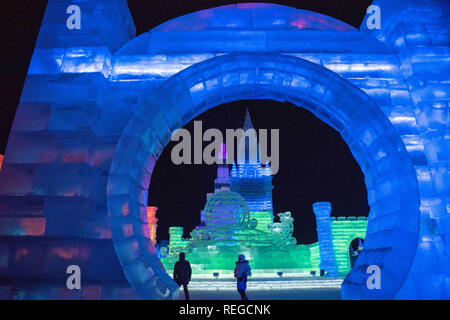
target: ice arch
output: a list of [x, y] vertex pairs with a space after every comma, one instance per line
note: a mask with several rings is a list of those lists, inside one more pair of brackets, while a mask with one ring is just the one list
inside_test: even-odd
[[[173, 280], [166, 274], [147, 235], [145, 217], [149, 182], [155, 162], [170, 138], [171, 132], [208, 109], [224, 103], [244, 99], [271, 99], [279, 101], [287, 101], [306, 108], [340, 132], [364, 173], [371, 208], [364, 249], [355, 266], [346, 278], [342, 287], [343, 298], [393, 298], [405, 280], [415, 254], [419, 227], [419, 198], [416, 176], [403, 143], [390, 122], [379, 108], [366, 94], [343, 78], [325, 68], [302, 59], [278, 54], [237, 54], [220, 56], [195, 64], [168, 79], [156, 90], [149, 94], [129, 122], [118, 143], [109, 175], [107, 193], [112, 235], [115, 249], [127, 278], [144, 298], [171, 298], [178, 287]], [[381, 290], [367, 290], [366, 285], [366, 270], [368, 265], [377, 265], [382, 269]]]

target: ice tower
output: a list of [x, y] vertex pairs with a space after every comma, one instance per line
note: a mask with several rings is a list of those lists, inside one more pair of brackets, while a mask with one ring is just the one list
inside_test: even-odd
[[[227, 155], [226, 150], [226, 145], [222, 143], [219, 155], [218, 153], [217, 176], [214, 182], [214, 193], [207, 193], [206, 198], [207, 201], [211, 196], [220, 191], [225, 191], [230, 190], [230, 173], [229, 166], [226, 162]], [[201, 225], [204, 226], [205, 224], [205, 219], [203, 209], [201, 212]]]
[[316, 220], [320, 257], [320, 269], [326, 271], [329, 276], [338, 276], [338, 269], [335, 257], [335, 254], [333, 246], [333, 240], [332, 236], [330, 218], [331, 208], [331, 204], [328, 202], [318, 202], [313, 204], [313, 210], [316, 216]]
[[[269, 232], [268, 225], [273, 222], [272, 189], [272, 177], [269, 165], [263, 166], [261, 162], [259, 145], [257, 142], [257, 136], [251, 120], [249, 113], [247, 109], [244, 123], [243, 130], [249, 134], [246, 138], [245, 134], [238, 143], [238, 163], [233, 165], [231, 172], [231, 185], [230, 190], [239, 193], [245, 200], [249, 208], [251, 218], [256, 219], [257, 223], [256, 229]], [[256, 149], [252, 150], [251, 144], [252, 140], [256, 143]], [[252, 154], [255, 150], [256, 155]]]
[[230, 190], [230, 173], [229, 166], [226, 162], [227, 157], [226, 148], [225, 144], [222, 144], [221, 147], [220, 151], [218, 155], [218, 160], [217, 177], [214, 182], [214, 191], [216, 192], [221, 191]]

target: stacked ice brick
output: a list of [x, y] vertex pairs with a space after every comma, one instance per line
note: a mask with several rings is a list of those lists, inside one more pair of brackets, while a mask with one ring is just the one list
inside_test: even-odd
[[362, 216], [360, 217], [331, 217], [331, 228], [333, 240], [333, 247], [339, 275], [345, 275], [351, 270], [351, 263], [349, 253], [349, 246], [353, 240], [359, 238], [364, 239], [365, 237], [367, 226], [367, 217]]
[[[121, 131], [132, 111], [124, 94], [120, 100], [110, 96], [110, 84], [107, 79], [111, 65], [111, 57], [118, 48], [135, 35], [134, 25], [125, 0], [106, 0], [102, 1], [50, 1], [46, 10], [7, 147], [5, 164], [0, 177], [0, 298], [49, 299], [104, 299], [136, 296], [124, 276], [112, 244], [105, 195], [109, 169], [116, 142]], [[66, 287], [66, 269], [71, 263], [81, 267], [82, 289], [70, 291]], [[81, 6], [81, 30], [69, 30], [66, 25], [67, 7], [72, 4]]]
[[[397, 298], [404, 299], [450, 299], [450, 179], [449, 170], [450, 150], [449, 127], [450, 77], [450, 5], [448, 1], [431, 0], [391, 1], [382, 0], [373, 2], [381, 8], [382, 26], [381, 30], [367, 30], [363, 21], [362, 28], [394, 50], [400, 62], [400, 69], [405, 81], [404, 89], [390, 89], [391, 105], [385, 112], [401, 135], [415, 167], [420, 194], [421, 223], [419, 241], [414, 263], [402, 290], [398, 293]], [[392, 88], [392, 83], [387, 84]]]

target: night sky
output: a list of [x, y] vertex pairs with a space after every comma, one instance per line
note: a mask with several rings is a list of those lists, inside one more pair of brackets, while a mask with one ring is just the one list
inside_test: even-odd
[[[241, 101], [217, 107], [199, 116], [205, 128], [237, 128], [242, 126], [245, 109], [249, 107], [255, 128], [280, 128], [280, 170], [273, 180], [274, 189], [273, 193], [275, 213], [290, 210], [295, 218], [295, 235], [301, 244], [316, 241], [314, 217], [311, 208], [312, 202], [322, 200], [332, 201], [334, 210], [332, 215], [367, 215], [368, 211], [365, 188], [361, 171], [346, 145], [336, 132], [304, 109], [271, 101]], [[3, 1], [0, 13], [0, 26], [2, 34], [0, 38], [0, 103], [2, 110], [0, 118], [0, 153], [4, 153], [10, 129], [19, 100], [47, 1], [32, 0]], [[157, 163], [150, 186], [151, 203], [160, 207], [158, 237], [167, 238], [167, 225], [183, 225], [188, 231], [199, 222], [200, 209], [204, 206], [206, 193], [213, 191], [213, 183], [216, 173], [216, 166], [193, 165], [189, 166], [175, 166], [170, 162], [170, 144]], [[371, 1], [367, 0], [297, 0], [273, 1], [165, 0], [128, 0], [129, 6], [135, 22], [138, 35], [172, 18], [199, 10], [239, 2], [269, 2], [287, 5], [328, 15], [345, 22], [358, 28]], [[192, 121], [186, 128], [194, 126]]]

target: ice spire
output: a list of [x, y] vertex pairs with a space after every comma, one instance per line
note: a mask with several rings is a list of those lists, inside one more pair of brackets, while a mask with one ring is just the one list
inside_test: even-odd
[[[242, 138], [239, 142], [238, 149], [238, 165], [244, 163], [248, 163], [256, 165], [260, 164], [260, 150], [258, 141], [256, 131], [253, 126], [251, 118], [247, 108], [243, 127], [242, 128], [244, 132], [250, 129], [254, 131], [246, 138]], [[252, 146], [256, 146], [256, 150], [252, 149]], [[256, 157], [252, 152], [256, 151]]]
[[246, 109], [246, 113], [244, 123], [243, 130], [245, 131], [249, 129], [254, 129], [250, 116], [249, 111], [250, 110]]

